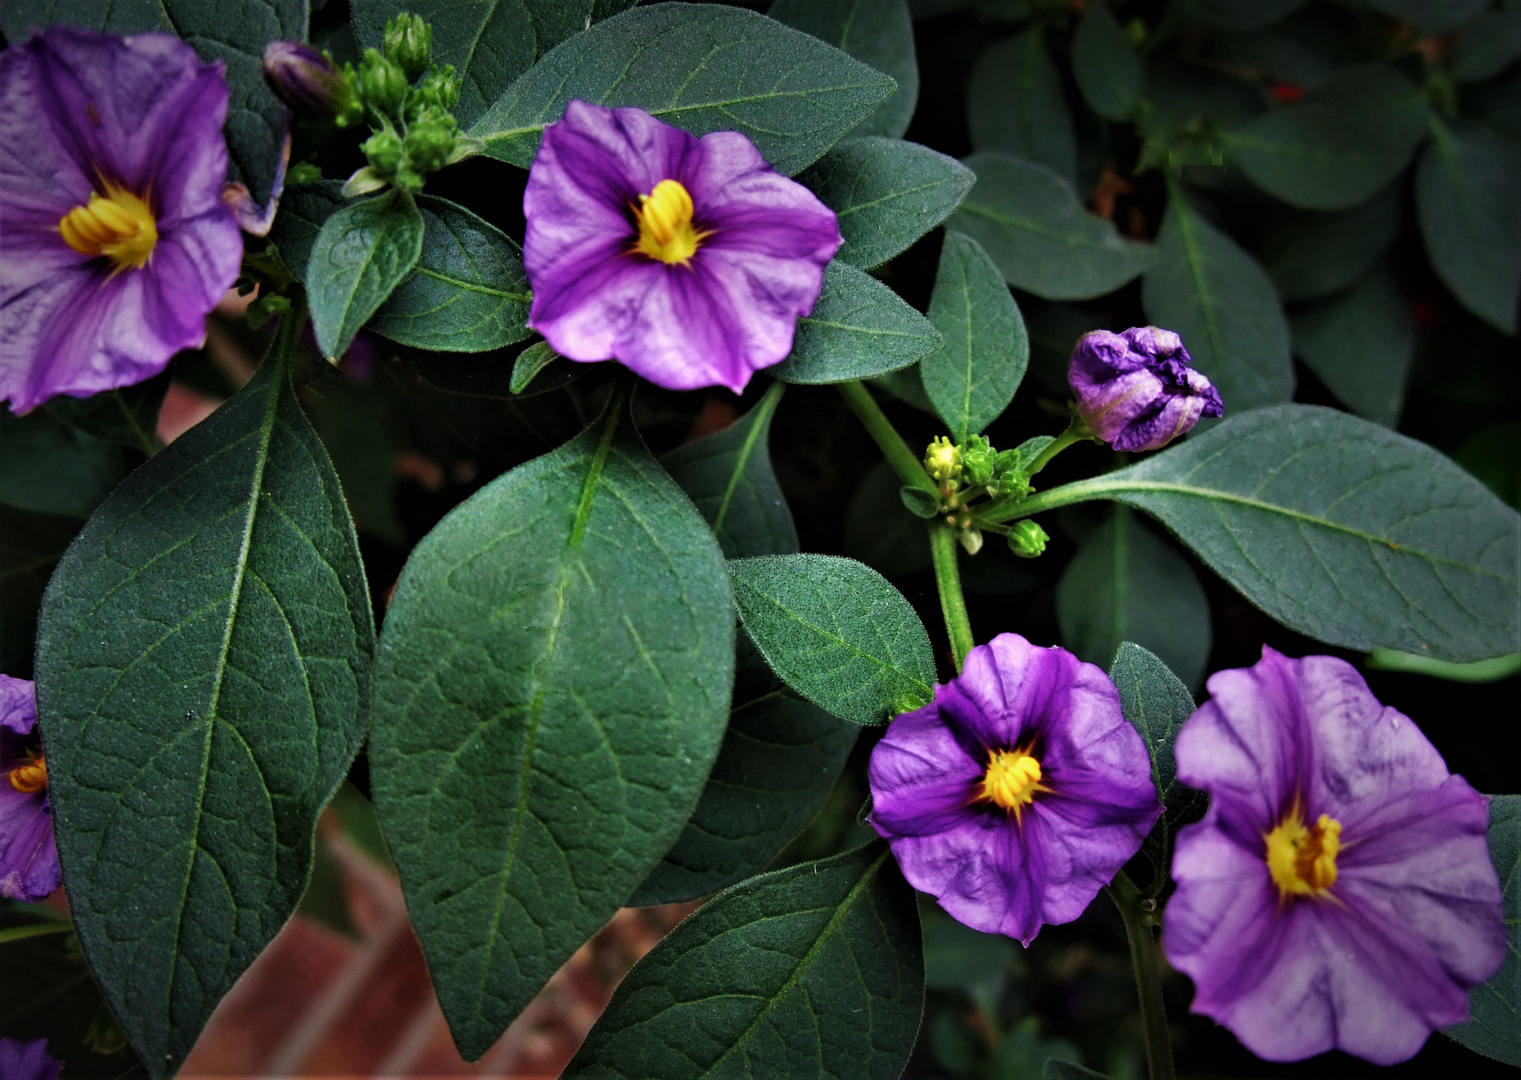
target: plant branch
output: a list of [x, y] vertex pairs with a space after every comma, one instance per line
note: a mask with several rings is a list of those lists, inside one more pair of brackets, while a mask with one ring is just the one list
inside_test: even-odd
[[939, 490], [924, 468], [920, 459], [897, 432], [864, 385], [857, 380], [836, 384], [837, 389], [879, 447], [888, 462], [904, 484], [925, 490], [940, 498]]
[[974, 642], [959, 575], [956, 534], [952, 528], [937, 520], [929, 523], [929, 535], [937, 586], [943, 615], [951, 645], [958, 674]]
[[1115, 904], [1125, 925], [1140, 1002], [1140, 1009], [1150, 1080], [1175, 1080], [1175, 1072], [1163, 999], [1155, 936], [1144, 905], [1155, 907], [1155, 901], [1146, 899], [1122, 869], [1105, 889]]

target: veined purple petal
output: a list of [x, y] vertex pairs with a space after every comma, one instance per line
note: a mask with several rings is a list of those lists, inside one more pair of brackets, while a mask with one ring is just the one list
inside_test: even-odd
[[[35, 686], [32, 681], [19, 679], [0, 673], [0, 726], [19, 736], [30, 735], [34, 728], [37, 720], [35, 696]], [[4, 735], [0, 735], [0, 753], [4, 753], [7, 745]]]
[[1068, 380], [1075, 397], [1077, 412], [1092, 433], [1118, 450], [1137, 451], [1157, 449], [1192, 429], [1201, 417], [1223, 415], [1223, 401], [1205, 376], [1191, 367], [1191, 360], [1178, 335], [1159, 327], [1133, 327], [1118, 335], [1104, 330], [1088, 333], [1076, 344], [1069, 363]]
[[52, 816], [45, 789], [31, 793], [20, 791], [8, 780], [12, 769], [29, 764], [34, 753], [40, 750], [34, 683], [0, 674], [0, 897], [30, 901], [42, 899], [61, 885], [61, 872], [53, 836]]
[[6, 1037], [0, 1039], [0, 1080], [56, 1080], [64, 1064], [47, 1053], [48, 1039], [42, 1038], [28, 1042]]
[[897, 718], [875, 748], [869, 762], [869, 779], [873, 797], [872, 818], [884, 835], [910, 836], [938, 832], [965, 821], [970, 814], [985, 812], [971, 808], [986, 767], [986, 758], [974, 759], [932, 705]]

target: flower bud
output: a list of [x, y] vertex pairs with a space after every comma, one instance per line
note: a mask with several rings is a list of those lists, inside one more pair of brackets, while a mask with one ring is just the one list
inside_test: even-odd
[[420, 174], [436, 171], [445, 164], [455, 148], [457, 129], [456, 119], [450, 114], [435, 109], [431, 109], [408, 129], [404, 142], [404, 147], [409, 162]]
[[1044, 552], [1049, 536], [1040, 525], [1029, 519], [1022, 519], [1011, 525], [1008, 537], [1009, 546], [1015, 555], [1022, 558], [1036, 558]]
[[430, 109], [450, 113], [458, 103], [462, 81], [451, 64], [431, 69], [420, 83], [408, 93], [404, 110], [405, 119], [410, 123], [415, 121]]
[[402, 162], [403, 154], [403, 141], [391, 131], [380, 131], [374, 133], [361, 147], [367, 158], [371, 169], [379, 175], [388, 176], [395, 174]]
[[1077, 342], [1069, 364], [1068, 380], [1075, 396], [1077, 413], [1095, 436], [1120, 451], [1156, 450], [1193, 428], [1202, 416], [1223, 416], [1224, 406], [1218, 391], [1203, 374], [1194, 369], [1177, 333], [1149, 326], [1129, 329], [1120, 334], [1100, 330], [1089, 333]]
[[927, 448], [924, 461], [927, 470], [935, 480], [942, 482], [951, 480], [961, 472], [962, 462], [961, 450], [945, 437], [938, 437]]
[[429, 66], [431, 51], [431, 26], [420, 16], [403, 12], [388, 21], [384, 29], [382, 46], [385, 58], [400, 66], [408, 83], [415, 81]]
[[976, 486], [986, 486], [993, 480], [998, 456], [986, 438], [979, 435], [973, 435], [961, 447], [963, 472], [969, 484]]
[[358, 74], [358, 89], [366, 104], [377, 112], [386, 115], [394, 115], [400, 107], [409, 89], [409, 82], [400, 66], [382, 56], [375, 49], [366, 49]]
[[265, 49], [263, 56], [263, 75], [271, 90], [296, 114], [310, 118], [332, 120], [351, 112], [358, 106], [357, 95], [343, 73], [335, 67], [326, 56], [307, 45], [285, 41], [271, 41]]

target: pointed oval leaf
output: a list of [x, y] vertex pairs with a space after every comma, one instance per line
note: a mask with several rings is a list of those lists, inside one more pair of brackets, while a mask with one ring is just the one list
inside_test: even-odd
[[944, 340], [941, 347], [920, 360], [920, 372], [924, 390], [958, 443], [982, 431], [1002, 413], [1014, 396], [1029, 364], [1029, 341], [1020, 309], [991, 259], [976, 241], [954, 230], [946, 232], [928, 316]]
[[1295, 352], [1341, 401], [1361, 416], [1391, 428], [1397, 426], [1404, 401], [1406, 384], [1414, 351], [1413, 317], [1410, 303], [1388, 266], [1379, 266], [1347, 293], [1296, 311], [1291, 320]]
[[40, 409], [19, 417], [0, 404], [0, 504], [36, 512], [86, 518], [127, 473], [128, 465], [119, 444], [76, 429], [48, 409]]
[[269, 359], [238, 395], [131, 475], [98, 510], [60, 564], [45, 597], [40, 623], [37, 683], [56, 833], [75, 924], [98, 981], [154, 1077], [168, 1075], [187, 1054], [218, 1002], [294, 911], [310, 874], [316, 818], [346, 773], [364, 736], [375, 636], [357, 542], [331, 463], [295, 399], [282, 364]]
[[1048, 53], [1042, 28], [1038, 24], [984, 51], [974, 66], [967, 94], [968, 123], [972, 145], [978, 152], [1002, 152], [1045, 166], [1070, 183], [1076, 175], [1076, 148], [1071, 119], [1058, 73]]
[[280, 206], [269, 235], [286, 267], [299, 280], [305, 283], [311, 252], [324, 223], [334, 214], [353, 202], [342, 194], [342, 181], [319, 180], [314, 182], [293, 185], [282, 194]]
[[851, 139], [833, 148], [798, 178], [836, 213], [845, 242], [837, 258], [868, 270], [898, 255], [952, 213], [975, 182], [975, 175], [954, 159], [914, 143], [876, 137]]
[[836, 260], [826, 267], [821, 295], [810, 315], [798, 320], [792, 353], [768, 373], [783, 381], [802, 384], [828, 384], [873, 377], [907, 367], [940, 345], [940, 336], [931, 323], [890, 288], [859, 269]]
[[48, 411], [86, 434], [131, 447], [152, 457], [160, 447], [156, 432], [158, 417], [171, 378], [167, 369], [158, 375], [142, 382], [80, 398], [63, 395], [51, 399], [46, 405]]
[[532, 163], [544, 127], [560, 118], [571, 99], [607, 106], [638, 106], [663, 121], [699, 135], [733, 129], [751, 138], [769, 164], [789, 176], [811, 163], [895, 90], [893, 80], [815, 38], [748, 10], [705, 4], [665, 3], [620, 14], [560, 44], [513, 84], [470, 129], [469, 134], [483, 141], [485, 154], [525, 168]]
[[1010, 155], [978, 153], [963, 162], [976, 174], [979, 181], [947, 224], [981, 243], [1009, 284], [1048, 300], [1090, 299], [1112, 291], [1140, 275], [1152, 261], [1152, 249], [1121, 237], [1112, 223], [1087, 212], [1071, 186], [1048, 168]]
[[1265, 259], [1265, 267], [1282, 301], [1288, 303], [1328, 296], [1354, 285], [1386, 252], [1400, 230], [1402, 219], [1402, 184], [1394, 183], [1360, 206], [1345, 211], [1303, 214], [1269, 239], [1271, 255]]
[[319, 347], [326, 357], [342, 356], [358, 332], [413, 268], [422, 253], [424, 222], [412, 198], [397, 191], [353, 202], [332, 214], [322, 224], [308, 258], [306, 283], [309, 291], [313, 325]]
[[1427, 34], [1441, 34], [1461, 26], [1486, 6], [1486, 0], [1367, 0], [1370, 6], [1394, 18], [1410, 22]]
[[837, 716], [862, 724], [879, 723], [931, 700], [935, 679], [933, 655], [925, 629], [908, 601], [879, 573], [852, 559], [811, 554], [736, 559], [728, 563], [741, 620], [754, 643], [775, 672], [795, 691]]
[[893, 78], [898, 88], [845, 137], [876, 135], [898, 138], [906, 131], [917, 101], [919, 82], [911, 16], [906, 0], [775, 0], [768, 17], [812, 35]]
[[1501, 882], [1508, 941], [1507, 955], [1499, 970], [1487, 981], [1470, 992], [1470, 1021], [1444, 1029], [1444, 1033], [1470, 1049], [1511, 1065], [1521, 1067], [1521, 1026], [1516, 1022], [1521, 1015], [1521, 795], [1491, 795], [1489, 811], [1489, 843], [1491, 855]]
[[1072, 48], [1073, 73], [1085, 100], [1096, 113], [1108, 120], [1122, 122], [1130, 119], [1140, 101], [1142, 82], [1141, 64], [1130, 41], [1103, 0], [1094, 0], [1073, 37]]
[[1203, 808], [1206, 799], [1203, 794], [1178, 782], [1176, 778], [1175, 742], [1182, 725], [1195, 711], [1195, 702], [1187, 687], [1160, 658], [1142, 646], [1126, 640], [1119, 647], [1107, 670], [1120, 695], [1123, 715], [1142, 737], [1152, 762], [1153, 778], [1164, 805], [1173, 819]]
[[680, 1080], [703, 1077], [859, 1077], [868, 1080], [896, 1080], [905, 1068], [918, 1031], [924, 996], [923, 952], [915, 899], [883, 842], [877, 842], [851, 852], [753, 878], [723, 892], [664, 939], [627, 976], [567, 1070], [566, 1077]]
[[479, 1058], [568, 957], [613, 914], [671, 845], [694, 807], [723, 736], [731, 694], [734, 648], [731, 594], [718, 545], [688, 500], [648, 454], [623, 410], [615, 406], [587, 432], [560, 449], [511, 470], [455, 509], [415, 549], [399, 582], [382, 632], [370, 753], [376, 806], [439, 997], [459, 1049], [469, 1059]]

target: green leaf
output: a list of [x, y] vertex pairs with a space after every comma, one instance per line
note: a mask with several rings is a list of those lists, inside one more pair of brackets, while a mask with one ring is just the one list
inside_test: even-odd
[[25, 41], [33, 28], [55, 25], [75, 26], [121, 36], [158, 30], [175, 34], [191, 45], [206, 63], [223, 62], [230, 95], [225, 130], [233, 179], [242, 181], [260, 205], [268, 202], [276, 177], [283, 174], [288, 112], [263, 81], [262, 52], [270, 40], [306, 41], [308, 0], [39, 0], [7, 0], [0, 8], [0, 28], [11, 43]]
[[900, 138], [908, 127], [917, 101], [919, 82], [911, 17], [906, 0], [776, 0], [768, 14], [771, 18], [821, 39], [894, 79], [898, 88], [865, 119], [847, 133], [847, 137], [873, 135]]
[[1090, 299], [1115, 290], [1141, 274], [1153, 261], [1150, 247], [1121, 238], [1112, 223], [1087, 212], [1072, 187], [1057, 174], [1040, 165], [1005, 154], [974, 154], [963, 162], [975, 172], [979, 181], [947, 224], [981, 243], [1009, 284], [1043, 298], [1057, 300]]
[[974, 175], [956, 160], [917, 144], [876, 137], [849, 140], [837, 145], [797, 178], [836, 213], [845, 242], [838, 259], [866, 270], [898, 255], [953, 212], [976, 180]]
[[1398, 425], [1414, 348], [1411, 305], [1387, 266], [1380, 266], [1347, 293], [1298, 311], [1291, 317], [1294, 351], [1342, 402], [1362, 417], [1392, 428]]
[[932, 565], [928, 534], [922, 520], [906, 506], [901, 495], [902, 481], [887, 462], [881, 461], [868, 468], [846, 508], [842, 552], [888, 577], [899, 577], [930, 569]]
[[1170, 818], [1203, 810], [1206, 796], [1178, 782], [1176, 778], [1175, 742], [1182, 725], [1195, 711], [1195, 702], [1187, 687], [1160, 658], [1141, 646], [1126, 640], [1119, 647], [1107, 670], [1120, 695], [1123, 714], [1145, 742], [1152, 764], [1153, 779]]
[[1401, 173], [1427, 131], [1428, 108], [1421, 90], [1391, 65], [1377, 64], [1347, 69], [1294, 105], [1267, 113], [1227, 134], [1227, 145], [1246, 175], [1263, 190], [1297, 207], [1324, 210], [1343, 209], [1364, 202]]
[[1450, 681], [1468, 683], [1486, 683], [1508, 678], [1521, 672], [1521, 651], [1485, 660], [1466, 663], [1455, 663], [1384, 648], [1374, 648], [1365, 659], [1365, 667], [1374, 670], [1405, 672]]
[[304, 284], [307, 280], [307, 270], [311, 252], [324, 223], [337, 212], [353, 202], [342, 195], [343, 182], [323, 180], [289, 186], [284, 193], [269, 236], [290, 272]]
[[1179, 333], [1197, 368], [1219, 388], [1228, 414], [1288, 401], [1294, 388], [1288, 324], [1276, 292], [1262, 268], [1227, 235], [1207, 222], [1175, 191], [1170, 199], [1157, 240], [1157, 261], [1143, 279], [1142, 300], [1149, 321]]
[[694, 503], [712, 529], [726, 557], [791, 554], [798, 552], [797, 534], [789, 508], [773, 472], [768, 446], [771, 423], [785, 386], [776, 382], [748, 414], [721, 431], [678, 447], [667, 454], [661, 463]]
[[907, 367], [939, 346], [942, 338], [928, 320], [899, 297], [894, 291], [861, 270], [837, 260], [826, 266], [822, 292], [811, 314], [798, 320], [792, 352], [785, 361], [768, 372], [779, 380], [801, 384], [828, 384], [872, 377]]
[[1402, 185], [1395, 182], [1358, 207], [1346, 211], [1302, 214], [1286, 227], [1276, 230], [1270, 239], [1272, 254], [1266, 261], [1266, 268], [1281, 299], [1288, 303], [1328, 296], [1351, 286], [1384, 255], [1400, 230], [1402, 215]]
[[313, 243], [306, 273], [313, 324], [319, 348], [326, 357], [341, 357], [357, 333], [417, 264], [423, 247], [424, 221], [411, 197], [394, 192], [351, 203], [328, 217]]
[[1215, 29], [1232, 30], [1246, 30], [1264, 27], [1276, 22], [1303, 5], [1307, 0], [1174, 0], [1168, 14], [1172, 16], [1174, 8], [1186, 22]]
[[733, 682], [734, 630], [731, 595], [718, 545], [694, 508], [646, 450], [618, 403], [572, 443], [502, 475], [449, 514], [415, 549], [398, 583], [381, 638], [370, 744], [375, 802], [455, 1044], [468, 1060], [479, 1058], [566, 959], [619, 908], [673, 842], [693, 810], [723, 736]]
[[749, 640], [740, 634], [734, 694], [727, 732], [696, 809], [677, 840], [629, 900], [632, 906], [684, 901], [708, 895], [761, 871], [807, 826], [823, 805], [861, 729], [795, 696], [774, 676]]
[[[545, 341], [539, 341], [525, 348], [514, 360], [508, 388], [511, 395], [522, 395], [532, 385], [535, 394], [559, 387], [571, 381], [579, 370], [572, 361], [566, 361]], [[564, 361], [542, 379], [538, 378], [557, 361]]]
[[1087, 662], [1108, 668], [1123, 642], [1134, 642], [1159, 655], [1165, 664], [1191, 686], [1198, 686], [1203, 679], [1212, 641], [1210, 611], [1205, 593], [1188, 561], [1121, 507], [1112, 518], [1087, 537], [1066, 567], [1057, 587], [1056, 612], [1063, 644]]
[[1055, 1058], [1048, 1058], [1043, 1065], [1043, 1080], [1110, 1080], [1109, 1074], [1103, 1073], [1066, 1060]]
[[1488, 11], [1481, 14], [1460, 34], [1448, 58], [1449, 75], [1454, 82], [1478, 82], [1494, 77], [1521, 55], [1521, 7], [1503, 11]]
[[1024, 376], [1029, 357], [1029, 341], [1019, 308], [990, 257], [976, 241], [954, 230], [946, 233], [929, 310], [930, 319], [945, 343], [921, 360], [920, 371], [925, 390], [957, 443], [983, 430], [1006, 409]]
[[222, 997], [290, 917], [309, 878], [316, 818], [345, 775], [364, 736], [374, 642], [370, 604], [354, 531], [327, 456], [299, 407], [282, 361], [271, 357], [239, 394], [132, 474], [97, 511], [54, 573], [40, 616], [37, 687], [57, 839], [76, 926], [97, 980], [154, 1077], [173, 1074]]
[[935, 678], [933, 655], [925, 629], [908, 601], [879, 574], [854, 560], [833, 556], [802, 554], [731, 560], [729, 567], [742, 624], [773, 670], [795, 691], [831, 713], [860, 724], [880, 723], [931, 700]]
[[484, 154], [526, 168], [533, 161], [544, 126], [558, 120], [572, 98], [604, 106], [638, 106], [663, 121], [700, 136], [715, 131], [736, 130], [750, 138], [771, 166], [789, 176], [813, 162], [895, 90], [892, 79], [804, 33], [747, 10], [708, 4], [665, 3], [620, 14], [564, 42], [515, 82], [470, 129], [469, 134], [484, 141]]
[[1071, 119], [1059, 76], [1048, 54], [1041, 27], [1036, 25], [1016, 36], [999, 43], [983, 52], [974, 66], [967, 94], [968, 124], [973, 147], [980, 152], [1002, 152], [1045, 166], [1070, 183], [1076, 176], [1076, 148]]
[[61, 420], [47, 409], [35, 410], [22, 417], [14, 416], [0, 403], [0, 504], [41, 513], [86, 518], [126, 474], [127, 466], [121, 448], [113, 442], [92, 436]]
[[376, 312], [369, 325], [372, 330], [405, 345], [437, 351], [482, 352], [496, 349], [528, 337], [526, 324], [532, 294], [523, 268], [520, 248], [508, 236], [467, 209], [442, 199], [422, 195], [416, 201], [424, 227], [421, 253], [414, 268]]
[[1223, 72], [1170, 61], [1150, 64], [1144, 71], [1144, 106], [1136, 116], [1137, 128], [1148, 141], [1172, 148], [1171, 154], [1180, 162], [1189, 161], [1189, 148], [1201, 138], [1207, 140], [1210, 153], [1206, 161], [1213, 165], [1218, 159], [1218, 140], [1222, 132], [1243, 124], [1266, 109], [1260, 89], [1243, 79]]
[[1423, 152], [1417, 169], [1416, 198], [1419, 226], [1434, 269], [1465, 307], [1506, 334], [1515, 334], [1517, 294], [1521, 289], [1521, 148], [1480, 127], [1460, 123], [1450, 127], [1434, 121], [1435, 138]]
[[95, 394], [87, 398], [77, 398], [64, 395], [53, 398], [45, 405], [48, 411], [86, 434], [131, 447], [150, 456], [160, 449], [156, 434], [157, 420], [170, 380], [168, 369], [158, 375], [136, 384]]
[[1130, 119], [1138, 106], [1142, 90], [1142, 68], [1131, 42], [1103, 0], [1093, 0], [1072, 41], [1072, 59], [1073, 73], [1085, 100], [1096, 113], [1108, 120], [1122, 122]]
[[907, 1064], [923, 1010], [924, 968], [915, 900], [884, 843], [876, 842], [855, 851], [752, 878], [720, 894], [658, 944], [626, 977], [566, 1071], [567, 1078], [660, 1077], [664, 1080], [717, 1076], [850, 1077], [896, 1080]]
[[1494, 976], [1470, 992], [1470, 1021], [1444, 1029], [1444, 1033], [1469, 1049], [1514, 1066], [1521, 1066], [1521, 795], [1491, 795], [1490, 803], [1489, 847], [1502, 885], [1508, 944], [1506, 958]]
[[1486, 6], [1486, 0], [1367, 0], [1370, 6], [1394, 18], [1413, 23], [1420, 30], [1429, 35], [1442, 34], [1461, 26]]
[[1521, 510], [1521, 420], [1490, 425], [1477, 431], [1464, 442], [1453, 456], [1454, 460], [1479, 479], [1509, 505]]
[[83, 525], [83, 519], [22, 510], [0, 503], [0, 672], [23, 678], [30, 672], [35, 646], [36, 617], [44, 591], [54, 566]]
[[1370, 422], [1323, 407], [1287, 405], [1240, 415], [1132, 467], [1050, 492], [1046, 507], [1095, 498], [1115, 498], [1157, 516], [1207, 564], [1268, 615], [1309, 637], [1363, 651], [1379, 645], [1462, 663], [1512, 652], [1521, 636], [1521, 517], [1465, 471], [1429, 447]]

